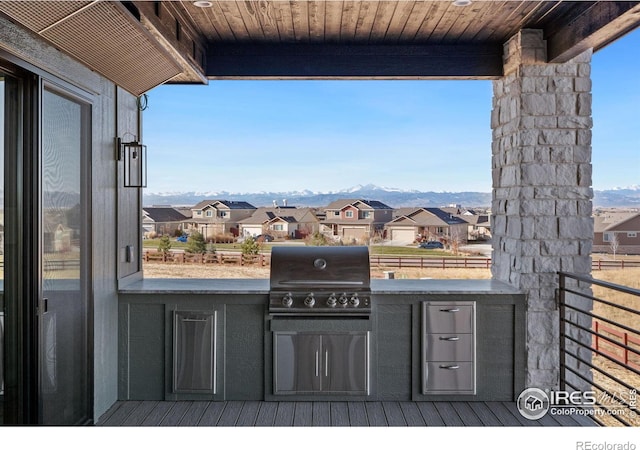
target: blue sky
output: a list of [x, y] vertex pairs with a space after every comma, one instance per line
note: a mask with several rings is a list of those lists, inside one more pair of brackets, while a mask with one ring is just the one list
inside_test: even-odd
[[[168, 85], [158, 87], [148, 93], [148, 108], [144, 113], [144, 141], [148, 146], [148, 192], [211, 191], [246, 192], [308, 190], [328, 192], [371, 183], [379, 186], [427, 191], [491, 191], [491, 119], [492, 85], [490, 81], [211, 81], [208, 86]], [[640, 59], [640, 29], [594, 54], [592, 66], [593, 96], [593, 187], [597, 190], [640, 185]]]

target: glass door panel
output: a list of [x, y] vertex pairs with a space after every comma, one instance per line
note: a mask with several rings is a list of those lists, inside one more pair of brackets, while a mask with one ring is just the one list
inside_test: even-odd
[[88, 149], [89, 110], [87, 105], [55, 91], [44, 89], [42, 96], [41, 170], [41, 286], [42, 292], [40, 325], [40, 378], [41, 422], [45, 424], [81, 424], [89, 418], [89, 379], [88, 318], [87, 257], [87, 197], [85, 165]]
[[4, 400], [5, 396], [4, 369], [5, 352], [4, 313], [5, 309], [4, 300], [4, 212], [4, 163], [5, 141], [5, 78], [0, 72], [0, 187], [2, 190], [0, 193], [0, 425], [4, 424]]

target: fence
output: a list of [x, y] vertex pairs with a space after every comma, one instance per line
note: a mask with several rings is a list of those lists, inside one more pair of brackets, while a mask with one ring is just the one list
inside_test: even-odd
[[[422, 269], [429, 268], [452, 269], [491, 269], [491, 258], [475, 257], [439, 257], [370, 255], [371, 266], [382, 268], [417, 268]], [[251, 256], [242, 256], [240, 252], [216, 252], [215, 254], [193, 255], [186, 253], [172, 251], [164, 253], [155, 251], [145, 250], [143, 257], [145, 261], [176, 263], [198, 263], [202, 264], [217, 263], [234, 263], [242, 265], [250, 263], [258, 263], [262, 266], [269, 265], [270, 257], [268, 253]], [[592, 261], [592, 270], [607, 270], [640, 267], [640, 260], [626, 260], [602, 261]]]
[[240, 265], [251, 264], [256, 264], [262, 266], [268, 265], [270, 261], [269, 255], [262, 254], [254, 255], [244, 255], [239, 252], [217, 252], [213, 254], [209, 253], [201, 254], [193, 254], [177, 252], [165, 252], [145, 251], [143, 254], [143, 261], [148, 262], [174, 263], [179, 264], [236, 264]]
[[[595, 421], [605, 426], [605, 419], [629, 426], [640, 425], [637, 416], [638, 407], [636, 397], [640, 388], [638, 384], [640, 379], [640, 329], [629, 326], [612, 319], [622, 313], [628, 318], [630, 323], [637, 324], [640, 317], [640, 310], [621, 304], [600, 298], [579, 289], [581, 285], [599, 286], [609, 294], [620, 293], [633, 298], [640, 298], [640, 290], [593, 279], [587, 276], [565, 273], [559, 273], [560, 347], [560, 389], [564, 391], [570, 389], [577, 392], [584, 391], [576, 384], [585, 383], [591, 386], [592, 390], [598, 392], [594, 412], [604, 412], [604, 416], [592, 415]], [[607, 313], [594, 314], [592, 304], [606, 305], [611, 310]], [[626, 395], [622, 392], [626, 389]]]
[[[593, 320], [593, 329], [595, 333], [593, 345], [593, 349], [616, 360], [617, 361], [640, 370], [640, 356], [629, 350], [631, 345], [636, 346], [640, 350], [640, 339], [631, 333], [607, 326], [598, 321]], [[601, 336], [606, 336], [613, 339], [611, 340], [603, 339]]]

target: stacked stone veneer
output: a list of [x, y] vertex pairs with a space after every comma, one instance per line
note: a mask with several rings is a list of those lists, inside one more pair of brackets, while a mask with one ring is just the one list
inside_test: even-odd
[[590, 64], [592, 51], [588, 51], [563, 64], [547, 64], [546, 45], [541, 30], [523, 30], [504, 45], [504, 77], [495, 82], [492, 116], [493, 238], [493, 278], [509, 283], [527, 294], [527, 387], [554, 388], [558, 386], [559, 370], [559, 316], [556, 298], [559, 270], [588, 275], [591, 271], [591, 251], [593, 235], [592, 202], [591, 130], [592, 126]]

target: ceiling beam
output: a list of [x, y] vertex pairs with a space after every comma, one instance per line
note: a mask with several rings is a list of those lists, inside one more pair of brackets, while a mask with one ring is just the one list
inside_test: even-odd
[[598, 1], [571, 22], [558, 25], [557, 30], [546, 30], [547, 48], [549, 62], [556, 63], [563, 63], [585, 51], [591, 48], [597, 50], [607, 45], [640, 25], [640, 2], [620, 1]]
[[496, 79], [503, 75], [502, 54], [502, 44], [466, 45], [383, 45], [309, 44], [211, 44], [207, 56], [206, 76], [211, 79], [339, 79], [360, 78], [383, 79]]

